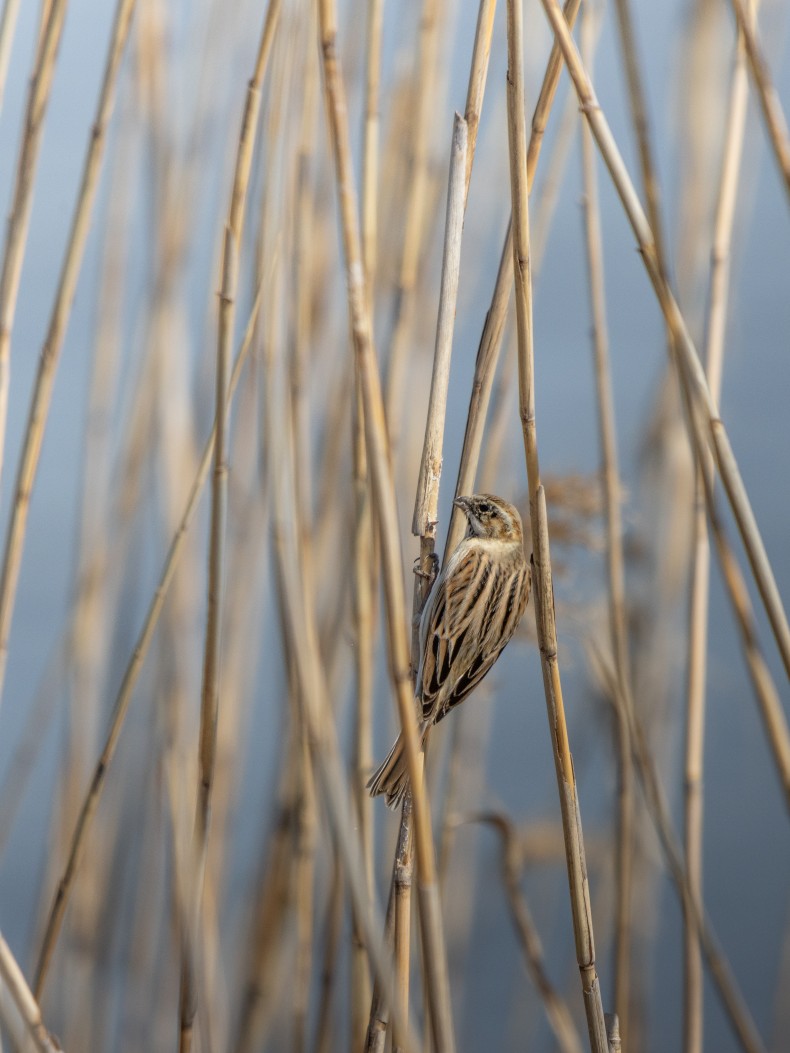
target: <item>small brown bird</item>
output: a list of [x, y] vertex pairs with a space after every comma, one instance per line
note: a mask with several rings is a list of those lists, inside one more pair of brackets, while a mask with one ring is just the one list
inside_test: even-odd
[[[421, 704], [420, 741], [424, 743], [430, 728], [467, 697], [489, 671], [515, 631], [528, 602], [532, 575], [524, 555], [522, 522], [517, 509], [501, 498], [487, 494], [458, 497], [453, 503], [467, 515], [467, 534], [449, 557], [426, 602], [420, 625], [421, 655], [417, 678], [417, 699]], [[402, 801], [409, 787], [404, 744], [400, 734], [389, 754], [367, 785], [371, 795], [385, 794], [388, 806], [395, 807]]]

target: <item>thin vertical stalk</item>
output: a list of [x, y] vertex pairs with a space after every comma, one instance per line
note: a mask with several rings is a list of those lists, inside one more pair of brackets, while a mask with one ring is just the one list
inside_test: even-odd
[[[315, 140], [318, 79], [317, 57], [312, 49], [306, 49], [296, 177], [289, 182], [295, 184], [293, 298], [295, 302], [290, 367], [290, 414], [291, 440], [294, 453], [294, 478], [297, 537], [303, 569], [302, 580], [306, 606], [315, 588], [314, 557], [312, 547], [312, 485], [310, 447], [311, 419], [308, 384], [310, 365], [310, 315], [311, 263], [310, 240], [312, 235], [313, 193], [310, 176], [310, 164]], [[296, 864], [297, 896], [297, 958], [294, 982], [294, 1053], [306, 1049], [308, 1015], [313, 956], [317, 835], [319, 828], [315, 779], [310, 759], [308, 735], [304, 720], [300, 719], [302, 741], [300, 795], [297, 823], [298, 850]], [[310, 4], [302, 29], [315, 39], [315, 8]], [[290, 194], [290, 186], [285, 186], [285, 194]]]
[[[617, 25], [623, 62], [625, 68], [631, 117], [636, 134], [640, 167], [648, 222], [652, 231], [659, 265], [666, 269], [667, 259], [664, 246], [660, 206], [660, 194], [650, 138], [647, 108], [631, 11], [631, 0], [616, 0]], [[620, 1017], [620, 1033], [624, 1036], [626, 1032]]]
[[[352, 416], [352, 454], [355, 518], [354, 523], [354, 564], [353, 601], [355, 636], [356, 714], [354, 736], [355, 766], [353, 784], [368, 891], [372, 898], [374, 885], [373, 802], [366, 790], [366, 782], [373, 765], [373, 693], [376, 575], [375, 568], [370, 476], [365, 447], [364, 406], [359, 374], [355, 371]], [[362, 250], [372, 327], [377, 267], [378, 235], [380, 99], [383, 0], [369, 0], [367, 21], [365, 103], [363, 130], [362, 195]], [[362, 1049], [372, 991], [366, 953], [360, 929], [354, 920], [352, 928], [351, 971], [351, 1053]]]
[[379, 144], [380, 122], [379, 88], [380, 84], [383, 12], [384, 0], [367, 0], [365, 105], [363, 128], [363, 157], [361, 187], [362, 209], [362, 244], [367, 286], [372, 305], [374, 297], [378, 242]]
[[456, 114], [453, 128], [441, 284], [433, 367], [424, 441], [411, 531], [421, 539], [420, 568], [425, 582], [434, 548], [438, 518], [438, 497], [442, 463], [443, 442], [453, 334], [459, 278], [461, 246], [466, 188], [465, 177], [467, 162], [467, 127], [465, 119]]
[[[353, 593], [355, 633], [356, 715], [354, 734], [354, 762], [353, 785], [367, 887], [372, 897], [374, 879], [373, 802], [366, 790], [366, 783], [373, 764], [372, 734], [374, 633], [373, 528], [371, 510], [370, 482], [365, 447], [362, 393], [358, 375], [355, 380], [352, 446], [355, 514], [354, 531], [354, 570]], [[352, 933], [351, 1003], [352, 1051], [362, 1047], [371, 995], [370, 976], [361, 931], [354, 922]]]
[[[334, 1038], [332, 1024], [332, 997], [339, 986], [337, 963], [343, 925], [345, 900], [342, 867], [339, 858], [335, 855], [332, 864], [332, 872], [327, 904], [327, 929], [325, 940], [321, 981], [321, 996], [317, 1017], [315, 1053], [332, 1053]], [[351, 1050], [361, 1048], [361, 1033], [359, 1041], [355, 1039], [352, 1031]]]
[[480, 0], [464, 115], [467, 127], [467, 146], [464, 203], [465, 207], [468, 196], [477, 137], [487, 78], [496, 6], [496, 0]]
[[430, 150], [439, 36], [438, 28], [440, 0], [423, 0], [420, 22], [417, 67], [414, 77], [414, 117], [410, 123], [412, 134], [407, 200], [405, 205], [403, 226], [404, 232], [393, 316], [385, 386], [386, 414], [392, 452], [397, 453], [403, 400], [415, 307], [415, 289], [423, 248], [426, 225], [424, 221], [429, 197], [429, 182], [428, 163]]
[[[606, 553], [610, 640], [617, 677], [624, 697], [631, 694], [620, 495], [620, 486], [614, 406], [609, 358], [602, 238], [594, 146], [589, 128], [582, 124], [585, 235], [589, 281], [601, 465], [600, 474], [606, 513]], [[633, 778], [628, 717], [622, 706], [616, 706], [617, 794], [616, 860], [614, 893], [615, 905], [614, 1004], [622, 1036], [628, 1035], [633, 830]], [[587, 6], [582, 24], [581, 38], [588, 69], [592, 69], [595, 30], [591, 10]]]
[[[702, 843], [703, 807], [702, 782], [703, 778], [710, 550], [705, 512], [705, 497], [700, 472], [705, 471], [711, 480], [713, 471], [712, 457], [708, 451], [704, 464], [696, 468], [694, 519], [694, 540], [689, 608], [689, 632], [687, 674], [687, 711], [684, 799], [685, 815], [685, 851], [690, 887], [699, 899], [702, 895], [703, 848]], [[730, 246], [748, 99], [748, 84], [743, 37], [739, 32], [732, 75], [721, 177], [711, 253], [710, 288], [707, 322], [706, 369], [713, 399], [718, 400], [720, 394], [729, 280]], [[684, 915], [684, 1053], [701, 1053], [703, 1046], [703, 982], [701, 949], [688, 917]]]
[[413, 798], [418, 871], [418, 884], [427, 977], [427, 995], [437, 1046], [447, 1053], [454, 1051], [446, 952], [443, 939], [430, 811], [423, 781], [410, 670], [405, 597], [395, 494], [378, 369], [373, 350], [364, 274], [344, 86], [336, 44], [336, 12], [334, 0], [321, 0], [319, 9], [321, 42], [327, 111], [341, 215], [350, 320], [355, 366], [361, 378], [367, 454], [371, 473], [380, 536], [387, 615], [390, 673], [397, 701]]
[[[3, 467], [10, 375], [11, 339], [32, 204], [37, 162], [67, 4], [67, 0], [52, 0], [52, 4], [42, 3], [39, 41], [29, 87], [22, 142], [19, 151], [12, 202], [8, 217], [0, 278], [0, 475]], [[8, 0], [4, 13], [3, 34], [10, 34], [14, 19], [13, 0]], [[2, 634], [0, 634], [0, 696], [2, 691], [4, 659]], [[10, 51], [10, 39], [6, 45]]]
[[224, 241], [218, 327], [215, 391], [215, 429], [208, 565], [208, 591], [198, 747], [198, 783], [193, 842], [194, 875], [185, 922], [187, 930], [183, 935], [179, 1016], [180, 1021], [179, 1048], [182, 1053], [189, 1053], [197, 1007], [196, 966], [210, 817], [210, 810], [216, 753], [218, 711], [220, 698], [221, 620], [225, 583], [224, 549], [227, 511], [228, 472], [228, 428], [227, 399], [230, 371], [230, 350], [234, 329], [240, 248], [255, 140], [257, 136], [262, 84], [279, 16], [280, 0], [270, 0], [264, 20], [254, 70], [248, 85], [240, 131]]
[[522, 425], [528, 481], [533, 549], [535, 614], [551, 740], [557, 778], [564, 836], [573, 928], [591, 1049], [596, 1053], [609, 1053], [596, 962], [580, 811], [566, 723], [559, 669], [545, 492], [540, 479], [535, 408], [527, 163], [527, 152], [523, 65], [523, 15], [520, 0], [507, 0], [508, 67], [507, 98], [512, 214], [513, 248], [519, 372], [519, 408]]

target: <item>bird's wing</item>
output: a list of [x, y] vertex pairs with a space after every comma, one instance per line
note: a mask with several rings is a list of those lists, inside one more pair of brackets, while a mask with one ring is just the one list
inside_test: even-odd
[[500, 567], [477, 547], [470, 547], [461, 553], [440, 579], [430, 600], [424, 625], [419, 685], [424, 722], [435, 723], [468, 695], [487, 673], [512, 635], [526, 605], [528, 587], [524, 587], [528, 568]]

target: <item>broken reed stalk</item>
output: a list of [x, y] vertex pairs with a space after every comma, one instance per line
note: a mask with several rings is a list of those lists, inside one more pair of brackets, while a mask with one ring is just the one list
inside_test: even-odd
[[[702, 782], [703, 778], [710, 555], [703, 488], [698, 472], [706, 471], [710, 480], [713, 472], [712, 458], [708, 450], [704, 465], [696, 466], [694, 517], [694, 540], [690, 586], [687, 676], [687, 709], [684, 796], [684, 847], [690, 887], [698, 898], [702, 897], [703, 846], [702, 841], [703, 805]], [[718, 400], [720, 394], [730, 269], [730, 248], [748, 99], [748, 83], [742, 34], [738, 33], [726, 125], [726, 132], [711, 255], [705, 367], [713, 398]], [[684, 914], [684, 1053], [701, 1053], [703, 1038], [703, 980], [701, 950], [689, 919]]]
[[225, 584], [224, 550], [227, 512], [228, 474], [228, 428], [227, 399], [230, 370], [230, 350], [233, 339], [241, 241], [261, 100], [261, 89], [279, 17], [280, 0], [269, 0], [260, 38], [254, 69], [248, 85], [242, 117], [224, 239], [218, 325], [215, 391], [215, 428], [208, 564], [208, 589], [198, 745], [198, 783], [193, 842], [194, 874], [182, 936], [179, 1050], [183, 1053], [190, 1053], [197, 1003], [196, 962], [199, 958], [198, 947], [216, 751], [220, 687], [222, 612]]
[[520, 875], [522, 867], [522, 853], [517, 830], [509, 817], [501, 813], [484, 813], [468, 817], [470, 821], [483, 822], [493, 827], [500, 836], [502, 880], [515, 928], [521, 947], [527, 971], [543, 1004], [545, 1013], [561, 1053], [582, 1053], [582, 1044], [568, 1005], [553, 985], [546, 969], [541, 939], [520, 884]]
[[[49, 410], [57, 365], [70, 313], [91, 219], [106, 138], [106, 130], [112, 111], [116, 84], [136, 0], [118, 0], [113, 24], [96, 113], [89, 138], [78, 195], [47, 332], [40, 355], [14, 487], [14, 501], [6, 537], [0, 586], [0, 699], [2, 695], [7, 662], [9, 638], [23, 553], [29, 507]], [[14, 201], [24, 215], [12, 213], [0, 291], [0, 465], [8, 394], [8, 361], [13, 317], [31, 201], [33, 172], [49, 86], [66, 3], [62, 0], [54, 0], [40, 50], [42, 65], [32, 80], [25, 141], [20, 159], [17, 188], [21, 201]], [[41, 95], [37, 86], [40, 78], [46, 84]]]
[[[617, 437], [609, 357], [602, 235], [597, 183], [595, 150], [589, 128], [582, 122], [583, 181], [584, 185], [584, 218], [592, 323], [592, 335], [600, 450], [600, 476], [606, 515], [606, 552], [610, 641], [615, 668], [623, 696], [631, 695], [631, 689], [622, 524], [620, 507], [621, 493], [617, 448]], [[616, 853], [614, 896], [615, 904], [614, 1004], [623, 1036], [628, 1034], [632, 875], [634, 835], [633, 773], [627, 713], [619, 705], [615, 708], [617, 765], [617, 798]], [[582, 49], [591, 70], [595, 31], [591, 9], [587, 6], [581, 28]], [[619, 0], [617, 8], [627, 7], [627, 0]]]
[[[67, 0], [54, 0], [49, 8], [42, 7], [42, 23], [39, 28], [40, 40], [29, 84], [22, 142], [19, 150], [11, 208], [8, 217], [0, 283], [0, 474], [2, 473], [10, 380], [11, 339], [29, 225], [38, 157], [67, 4]], [[10, 3], [5, 5], [3, 17], [3, 48], [10, 54], [10, 36], [15, 18]], [[0, 634], [0, 693], [1, 697], [5, 659], [2, 634]], [[7, 650], [7, 630], [4, 643]]]
[[438, 1049], [451, 1053], [454, 1049], [446, 951], [443, 938], [430, 811], [423, 781], [410, 667], [406, 609], [396, 502], [378, 367], [373, 350], [363, 264], [344, 84], [336, 45], [337, 21], [334, 0], [321, 0], [319, 8], [325, 96], [341, 217], [351, 332], [355, 370], [360, 375], [367, 454], [379, 532], [387, 617], [390, 674], [397, 702], [412, 792], [425, 969], [427, 977], [427, 1000]]
[[[506, 232], [491, 304], [487, 313], [477, 353], [472, 389], [455, 491], [456, 496], [473, 493], [494, 376], [496, 371], [512, 286], [513, 246], [512, 248], [512, 220]], [[559, 45], [554, 41], [531, 123], [531, 132], [527, 154], [527, 171], [528, 187], [531, 192], [549, 114], [554, 100], [562, 67]], [[465, 529], [462, 511], [453, 507], [444, 553], [445, 560], [462, 538]], [[575, 22], [581, 0], [566, 0], [564, 15], [571, 28]]]
[[[421, 539], [420, 568], [423, 582], [428, 581], [435, 543], [438, 520], [438, 498], [443, 456], [443, 443], [453, 335], [459, 279], [461, 247], [466, 189], [465, 176], [467, 165], [467, 127], [465, 119], [456, 113], [453, 127], [440, 293], [433, 366], [424, 441], [412, 523], [412, 533]], [[424, 591], [421, 600], [426, 598]]]
[[541, 0], [560, 46], [578, 95], [582, 111], [589, 124], [638, 242], [641, 255], [671, 334], [670, 353], [682, 385], [688, 385], [694, 411], [699, 413], [707, 426], [708, 437], [754, 576], [786, 670], [790, 675], [790, 628], [767, 553], [722, 420], [715, 401], [711, 396], [702, 366], [682, 314], [658, 263], [653, 236], [623, 161], [556, 0]]
[[520, 0], [507, 0], [508, 71], [507, 84], [508, 133], [512, 210], [512, 228], [519, 373], [519, 407], [522, 426], [528, 482], [534, 570], [533, 590], [536, 625], [561, 810], [574, 935], [590, 1042], [593, 1053], [609, 1053], [595, 957], [594, 939], [579, 805], [565, 717], [559, 669], [545, 492], [540, 479], [535, 410], [531, 272], [530, 265], [526, 127], [523, 66], [523, 14]]
[[[69, 846], [66, 864], [61, 875], [49, 913], [35, 971], [34, 992], [40, 998], [69, 897], [81, 860], [84, 843], [111, 765], [132, 696], [175, 574], [194, 515], [211, 466], [216, 430], [216, 420], [205, 446], [181, 520], [170, 544], [155, 592], [122, 679], [114, 704], [104, 745], [95, 766], [89, 787], [83, 800]], [[232, 400], [251, 345], [263, 287], [263, 280], [257, 293], [245, 334], [231, 374], [227, 398]]]
[[30, 1038], [38, 1053], [54, 1053], [62, 1048], [53, 1041], [43, 1022], [39, 1005], [28, 986], [22, 971], [6, 941], [0, 933], [0, 979], [10, 995], [23, 1021]]
[[767, 134], [788, 193], [790, 193], [790, 137], [786, 120], [778, 94], [773, 84], [768, 66], [762, 54], [756, 34], [756, 21], [748, 12], [743, 0], [731, 0], [740, 36], [743, 40], [749, 65], [766, 127]]

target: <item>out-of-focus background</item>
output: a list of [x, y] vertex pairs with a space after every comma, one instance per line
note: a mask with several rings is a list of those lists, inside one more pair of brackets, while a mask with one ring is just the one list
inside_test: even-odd
[[[245, 96], [268, 7], [260, 2], [137, 0], [118, 78], [87, 240], [60, 354], [27, 523], [18, 588], [3, 580], [12, 616], [0, 711], [0, 930], [32, 985], [51, 905], [120, 691], [212, 429], [222, 240]], [[349, 900], [300, 740], [296, 683], [278, 582], [275, 531], [290, 531], [308, 569], [326, 683], [348, 778], [356, 781], [358, 623], [354, 607], [353, 378], [342, 245], [313, 3], [283, 0], [266, 68], [241, 248], [233, 356], [249, 330], [249, 355], [232, 403], [217, 754], [203, 904], [194, 1048], [205, 1050], [362, 1049], [351, 1022], [369, 987], [355, 988]], [[129, 698], [39, 997], [45, 1023], [68, 1051], [173, 1049], [178, 1040], [184, 889], [190, 881], [207, 585], [210, 476]], [[721, 409], [781, 591], [790, 597], [790, 354], [790, 203], [749, 78], [743, 136], [731, 135], [736, 20], [726, 0], [630, 4], [670, 276], [698, 349], [708, 342], [712, 240], [727, 138], [734, 139], [737, 184], [728, 253]], [[543, 970], [574, 1020], [586, 1045], [552, 757], [531, 606], [521, 630], [479, 692], [436, 733], [432, 793], [458, 1050], [561, 1049], [525, 961], [503, 875], [501, 830], [479, 816], [506, 818], [520, 840], [515, 885], [541, 939]], [[548, 489], [562, 678], [584, 828], [603, 1007], [613, 1009], [618, 759], [607, 602], [606, 539], [583, 207], [581, 115], [563, 71], [530, 197], [535, 300], [536, 409], [541, 465]], [[629, 648], [634, 700], [681, 844], [686, 820], [686, 729], [694, 467], [667, 355], [665, 326], [619, 200], [596, 154], [611, 374], [620, 466]], [[432, 367], [453, 111], [464, 111], [478, 5], [458, 0], [382, 3], [375, 277], [370, 299], [389, 422], [408, 596], [418, 547], [410, 526]], [[702, 892], [710, 922], [766, 1049], [790, 1048], [790, 836], [786, 797], [751, 684], [731, 606], [713, 551], [707, 621], [701, 848]], [[18, 295], [5, 291], [10, 379], [0, 495], [0, 531], [9, 530], [34, 383], [52, 312], [102, 82], [115, 5], [103, 0], [4, 1], [9, 57], [0, 110], [0, 203], [9, 217], [41, 26], [66, 8], [37, 155]], [[634, 784], [627, 1051], [742, 1049], [706, 972], [696, 1007], [702, 1037], [684, 1038], [684, 924], [680, 901], [637, 780]], [[466, 215], [440, 493], [439, 547], [446, 532], [477, 352], [509, 217], [505, 4], [498, 4]], [[477, 483], [527, 508], [511, 301]], [[637, 188], [644, 196], [615, 4], [591, 8], [596, 93]], [[363, 141], [372, 0], [340, 4], [338, 50], [345, 78], [356, 182], [370, 177]], [[373, 573], [373, 757], [381, 758], [396, 729], [378, 574]], [[758, 36], [781, 103], [790, 103], [786, 3], [760, 3]], [[759, 646], [786, 715], [788, 681], [722, 494], [720, 516], [750, 589]], [[527, 114], [533, 112], [552, 40], [540, 0], [524, 0]], [[377, 899], [386, 902], [397, 817], [373, 803]], [[20, 1022], [4, 994], [2, 1040], [14, 1049]], [[300, 526], [283, 506], [278, 471], [295, 494]], [[416, 1019], [422, 1024], [418, 943], [412, 956]], [[409, 238], [416, 268], [403, 274]]]

